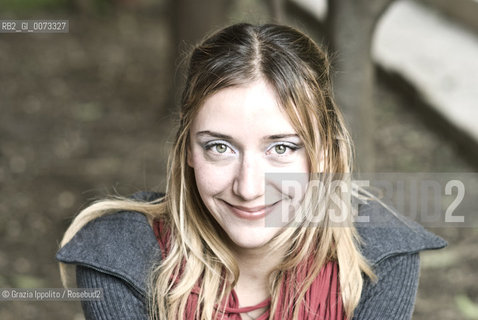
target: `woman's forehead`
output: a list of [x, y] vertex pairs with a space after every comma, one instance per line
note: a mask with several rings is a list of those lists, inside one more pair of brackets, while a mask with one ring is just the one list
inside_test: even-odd
[[205, 130], [220, 131], [242, 131], [245, 135], [247, 130], [254, 130], [266, 132], [281, 130], [279, 131], [295, 132], [287, 115], [280, 105], [273, 88], [263, 80], [257, 80], [245, 85], [230, 87], [220, 90], [205, 100], [198, 113], [193, 121], [192, 130], [195, 131]]

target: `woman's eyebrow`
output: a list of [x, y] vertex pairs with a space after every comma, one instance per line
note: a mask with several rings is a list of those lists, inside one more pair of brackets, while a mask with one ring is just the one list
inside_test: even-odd
[[290, 133], [292, 134], [281, 134], [271, 135], [264, 138], [263, 140], [278, 140], [286, 138], [296, 138], [300, 139], [299, 135], [294, 133]]
[[[205, 136], [210, 136], [226, 140], [233, 140], [233, 137], [220, 133], [208, 130], [203, 130], [205, 131], [200, 131], [196, 133], [197, 138], [198, 137]], [[295, 138], [299, 139], [301, 138], [297, 135], [299, 134], [291, 133], [286, 133], [282, 134], [276, 134], [265, 137], [261, 139], [265, 141], [278, 140], [288, 138]]]
[[207, 130], [203, 131], [200, 131], [196, 133], [197, 138], [198, 137], [205, 136], [210, 136], [226, 140], [230, 140], [234, 139], [230, 136], [216, 132]]

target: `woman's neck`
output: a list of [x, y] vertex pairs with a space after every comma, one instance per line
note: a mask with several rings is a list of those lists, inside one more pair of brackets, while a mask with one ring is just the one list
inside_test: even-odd
[[234, 248], [233, 253], [236, 259], [240, 271], [240, 275], [237, 283], [234, 289], [239, 299], [240, 306], [248, 306], [257, 304], [266, 299], [270, 295], [269, 288], [269, 275], [280, 263], [283, 256], [280, 250], [272, 250], [266, 246], [263, 247], [250, 249], [248, 248]]

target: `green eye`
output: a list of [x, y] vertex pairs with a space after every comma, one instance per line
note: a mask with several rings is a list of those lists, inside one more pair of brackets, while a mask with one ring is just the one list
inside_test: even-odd
[[227, 146], [224, 144], [219, 144], [215, 145], [215, 148], [218, 153], [225, 153], [227, 150]]
[[286, 152], [287, 148], [285, 145], [276, 145], [274, 148], [275, 152], [278, 154], [284, 154]]

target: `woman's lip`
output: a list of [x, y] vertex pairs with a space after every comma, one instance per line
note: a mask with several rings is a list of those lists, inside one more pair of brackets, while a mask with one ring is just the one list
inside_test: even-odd
[[229, 204], [233, 207], [238, 209], [239, 210], [253, 213], [254, 212], [260, 211], [266, 208], [268, 206], [262, 206], [250, 207], [238, 206]]
[[239, 206], [233, 205], [227, 202], [228, 201], [223, 201], [230, 209], [235, 215], [241, 218], [249, 220], [255, 220], [260, 219], [265, 217], [279, 201], [269, 205], [267, 205], [252, 207]]

